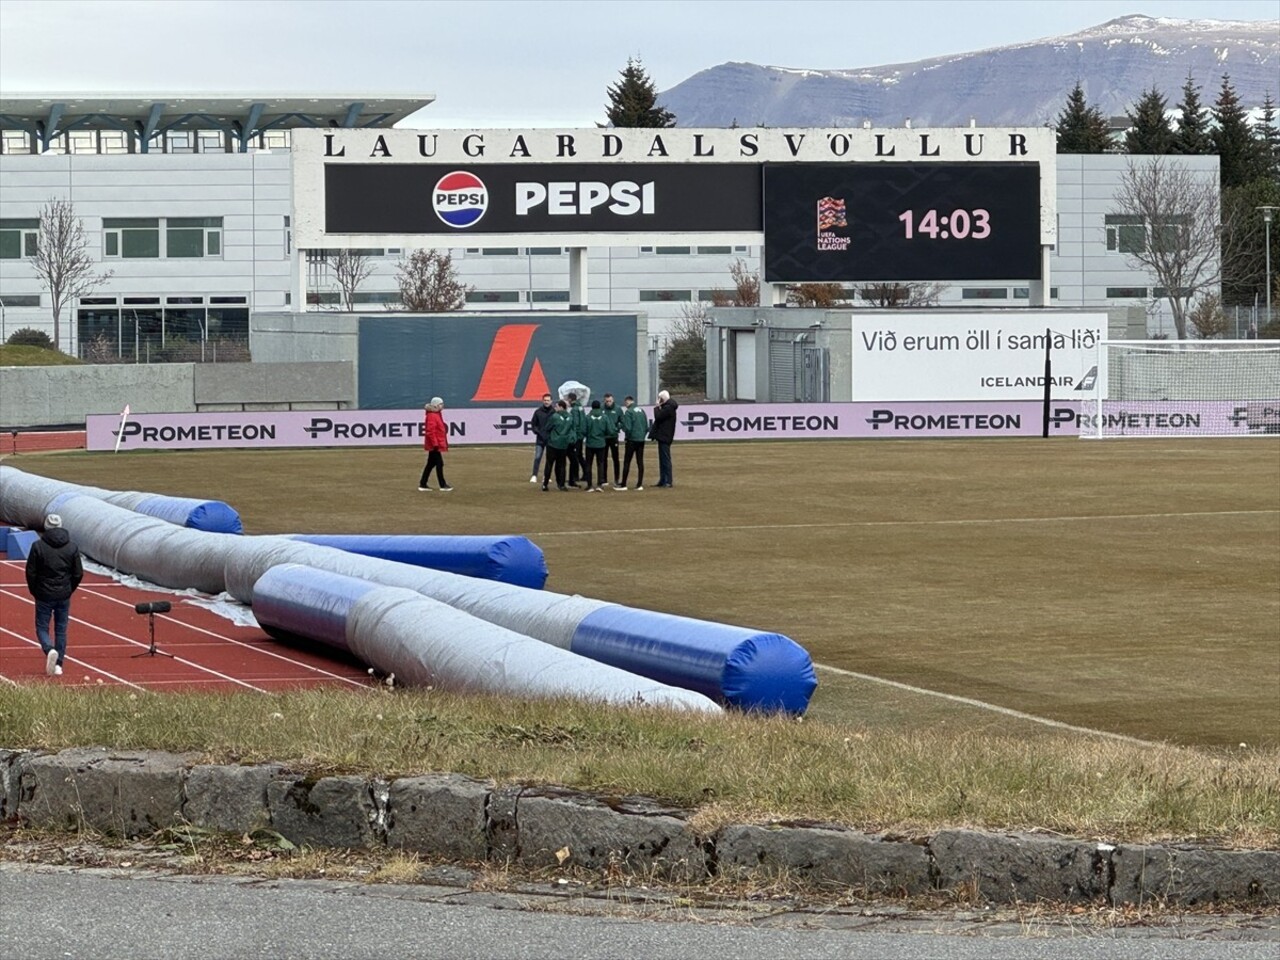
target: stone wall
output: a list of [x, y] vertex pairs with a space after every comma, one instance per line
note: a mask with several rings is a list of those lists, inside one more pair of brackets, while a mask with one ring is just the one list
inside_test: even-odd
[[0, 818], [58, 830], [91, 829], [126, 837], [143, 836], [180, 822], [237, 835], [267, 826], [298, 845], [402, 850], [434, 858], [521, 865], [533, 869], [562, 867], [617, 870], [654, 878], [698, 883], [719, 876], [745, 880], [784, 876], [819, 888], [877, 895], [906, 896], [938, 891], [994, 902], [1224, 904], [1262, 906], [1280, 903], [1280, 851], [1229, 851], [1190, 845], [1114, 845], [1053, 837], [950, 830], [915, 838], [869, 835], [827, 824], [728, 825], [703, 836], [690, 823], [691, 812], [642, 798], [594, 796], [558, 788], [505, 786], [458, 775], [440, 774], [383, 780], [349, 776], [307, 778], [280, 765], [232, 766], [199, 764], [192, 755], [79, 747], [53, 754], [0, 749]]

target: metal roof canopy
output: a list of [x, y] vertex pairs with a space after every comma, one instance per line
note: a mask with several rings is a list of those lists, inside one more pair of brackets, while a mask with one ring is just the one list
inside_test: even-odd
[[388, 128], [434, 102], [434, 95], [321, 97], [298, 94], [274, 96], [165, 96], [123, 93], [103, 95], [0, 96], [0, 130], [19, 130], [34, 136], [45, 151], [54, 137], [75, 130], [116, 130], [137, 138], [140, 152], [148, 153], [150, 142], [159, 135], [176, 128], [217, 129], [234, 137], [241, 153], [246, 151], [254, 137], [273, 129], [325, 127], [340, 128]]

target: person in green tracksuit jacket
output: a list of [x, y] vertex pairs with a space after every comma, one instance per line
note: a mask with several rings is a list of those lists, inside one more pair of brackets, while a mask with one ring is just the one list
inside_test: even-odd
[[566, 401], [559, 400], [549, 420], [547, 428], [547, 455], [541, 490], [548, 491], [550, 478], [554, 469], [558, 491], [569, 490], [565, 483], [565, 465], [568, 454], [574, 440], [575, 433]]
[[[620, 481], [619, 442], [620, 427], [623, 409], [615, 404], [614, 396], [610, 393], [604, 393], [602, 411], [609, 424], [605, 444], [605, 453], [606, 461], [611, 461], [612, 469], [613, 485], [616, 487]], [[604, 485], [608, 485], [602, 476], [601, 481]]]
[[[604, 414], [599, 400], [592, 400], [591, 408], [585, 419], [585, 436], [586, 456], [584, 473], [587, 492], [601, 492], [606, 473], [606, 462], [605, 457], [607, 437], [609, 433], [610, 421]], [[595, 471], [595, 484], [593, 485], [593, 467]]]
[[580, 487], [579, 480], [585, 472], [585, 461], [583, 451], [583, 445], [585, 437], [585, 423], [586, 415], [576, 392], [570, 392], [567, 396], [568, 412], [573, 425], [574, 433], [574, 439], [568, 451], [569, 474], [568, 485], [574, 488]]
[[644, 453], [649, 427], [648, 417], [643, 408], [635, 404], [633, 396], [627, 396], [624, 400], [624, 409], [621, 416], [620, 426], [625, 442], [625, 453], [620, 485], [615, 485], [614, 489], [623, 492], [627, 490], [628, 476], [633, 458], [637, 466], [637, 491], [643, 491], [644, 469]]

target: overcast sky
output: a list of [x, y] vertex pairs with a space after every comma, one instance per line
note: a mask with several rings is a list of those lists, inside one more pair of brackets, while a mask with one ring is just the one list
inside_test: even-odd
[[825, 0], [332, 0], [0, 0], [0, 96], [26, 93], [277, 94], [306, 92], [337, 96], [435, 95], [438, 102], [414, 118], [413, 126], [591, 126], [604, 119], [605, 90], [631, 56], [640, 58], [659, 89], [667, 89], [703, 69], [728, 61], [823, 69], [862, 67], [917, 60], [1069, 33], [1127, 14], [1229, 20], [1276, 20], [1280, 3], [1270, 0]]

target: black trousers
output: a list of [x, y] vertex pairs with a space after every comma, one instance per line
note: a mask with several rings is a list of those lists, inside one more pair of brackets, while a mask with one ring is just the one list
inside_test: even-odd
[[557, 487], [563, 490], [565, 486], [565, 470], [568, 450], [556, 448], [548, 445], [546, 449], [545, 471], [543, 478], [543, 487], [547, 488], [554, 469]]
[[580, 478], [585, 474], [586, 466], [583, 450], [584, 442], [580, 440], [572, 444], [566, 451], [569, 465], [569, 476], [568, 481], [570, 485], [578, 483]]
[[611, 459], [613, 471], [612, 473], [614, 485], [618, 485], [620, 476], [619, 455], [619, 445], [617, 437], [606, 438], [605, 445], [606, 456]]
[[431, 450], [428, 454], [427, 461], [421, 476], [419, 487], [425, 487], [429, 485], [429, 476], [433, 469], [436, 473], [438, 484], [441, 488], [448, 486], [445, 480], [443, 472], [443, 456], [440, 450]]
[[606, 479], [606, 447], [586, 448], [586, 456], [584, 474], [587, 488], [590, 489], [593, 485], [593, 467], [595, 471], [595, 479], [594, 486], [599, 486]]
[[644, 457], [646, 441], [627, 440], [625, 444], [625, 453], [624, 462], [620, 485], [626, 487], [628, 480], [628, 476], [633, 458], [635, 459], [637, 468], [637, 486], [643, 486], [644, 480]]
[[658, 456], [660, 477], [658, 486], [673, 486], [673, 475], [671, 455], [671, 443], [658, 440]]

